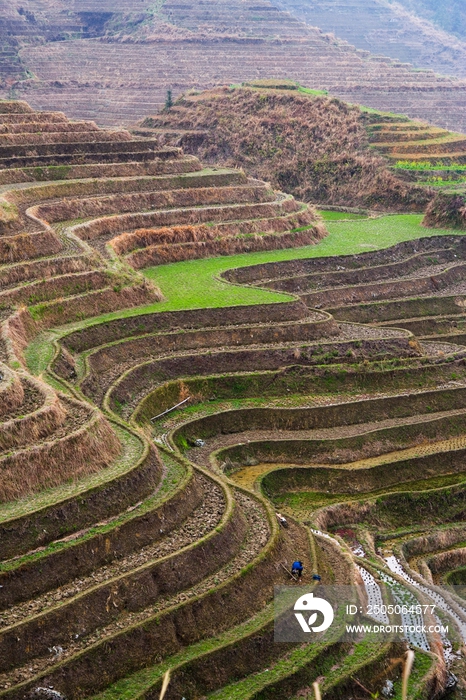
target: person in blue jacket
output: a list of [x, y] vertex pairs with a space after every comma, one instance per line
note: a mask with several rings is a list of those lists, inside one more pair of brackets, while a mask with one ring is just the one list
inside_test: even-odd
[[293, 562], [292, 567], [291, 573], [296, 576], [300, 579], [301, 579], [303, 570], [303, 562], [298, 560]]

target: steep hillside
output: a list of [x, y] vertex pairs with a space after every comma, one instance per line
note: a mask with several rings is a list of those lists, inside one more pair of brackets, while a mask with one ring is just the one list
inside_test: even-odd
[[90, 37], [100, 33], [105, 23], [110, 17], [110, 13], [103, 13], [96, 8], [94, 12], [88, 13], [83, 12], [63, 0], [0, 0], [0, 35], [1, 39], [0, 54], [0, 85], [8, 86], [16, 81], [31, 77], [32, 73], [20, 58], [21, 47], [28, 45], [43, 45], [49, 42], [63, 41], [72, 37]]
[[[269, 0], [257, 0], [252, 4], [222, 0], [196, 3], [185, 0], [152, 2], [148, 0], [98, 4], [93, 0], [77, 4], [71, 13], [62, 0], [30, 0], [15, 11], [24, 26], [33, 34], [29, 37], [23, 33], [18, 40], [13, 18], [9, 19], [12, 40], [19, 42], [19, 51], [4, 57], [16, 77], [3, 80], [3, 96], [26, 97], [36, 108], [65, 109], [75, 117], [95, 119], [102, 125], [133, 123], [163, 106], [167, 89], [171, 88], [175, 96], [193, 87], [205, 88], [260, 78], [291, 78], [311, 88], [326, 89], [345, 100], [406, 114], [458, 131], [466, 131], [466, 80], [437, 76], [433, 70], [415, 70], [403, 60], [371, 55], [302, 21]], [[403, 26], [410, 26], [404, 44], [417, 46], [419, 51], [439, 57], [440, 63], [427, 63], [438, 71], [464, 75], [452, 65], [466, 66], [463, 49], [451, 38], [436, 39], [435, 47], [427, 40], [424, 30], [405, 18]], [[46, 30], [42, 18], [49, 4], [50, 30], [63, 18], [64, 32]], [[385, 51], [382, 41], [377, 40], [376, 52]], [[39, 40], [33, 36], [36, 27], [41, 28]], [[20, 66], [11, 68], [12, 59], [20, 62]]]
[[404, 0], [403, 5], [432, 21], [447, 31], [464, 39], [466, 38], [466, 7], [463, 0]]
[[[310, 700], [312, 683], [319, 682], [323, 699], [382, 697], [387, 686], [399, 698], [408, 645], [416, 650], [406, 700], [435, 700], [465, 678], [466, 604], [449, 584], [465, 582], [466, 245], [455, 230], [421, 230], [417, 214], [340, 221], [327, 235], [313, 209], [238, 170], [203, 166], [195, 157], [121, 130], [100, 130], [91, 122], [70, 122], [63, 113], [33, 111], [25, 102], [0, 101], [0, 700], [130, 700], [158, 698], [167, 668], [172, 672], [165, 699]], [[274, 586], [287, 584], [295, 600], [303, 591], [290, 567], [297, 558], [304, 563], [303, 584], [352, 585], [351, 603], [374, 602], [373, 610], [350, 619], [359, 626], [380, 618], [374, 609], [392, 596], [407, 610], [383, 620], [407, 626], [400, 638], [364, 631], [344, 637], [345, 603], [339, 587], [330, 598], [336, 613], [328, 636], [274, 642]], [[328, 109], [329, 118], [313, 135], [356, 150], [367, 142], [356, 110], [329, 98], [300, 95], [287, 119], [301, 136], [306, 126], [305, 111]], [[285, 146], [276, 117], [285, 113], [284, 93], [250, 91], [234, 92], [258, 113], [248, 124], [254, 138], [243, 145], [269, 153]], [[431, 626], [429, 610], [435, 603], [451, 626], [442, 637]], [[220, 107], [227, 91], [210, 97]], [[260, 112], [268, 100], [271, 119]]]
[[270, 180], [273, 184], [303, 200], [342, 205], [385, 209], [422, 210], [431, 197], [429, 193], [399, 180], [389, 169], [385, 160], [370, 149], [365, 122], [366, 116], [359, 108], [322, 94], [310, 94], [291, 83], [282, 85], [287, 89], [274, 89], [266, 83], [255, 83], [255, 87], [221, 88], [203, 93], [187, 95], [178, 101], [172, 109], [145, 120], [135, 133], [155, 136], [168, 144], [182, 146], [186, 151], [197, 155], [207, 162], [220, 162], [228, 166], [243, 167], [256, 176]]
[[[303, 0], [277, 0], [278, 6], [302, 21], [346, 40], [357, 48], [409, 63], [418, 68], [428, 68], [440, 73], [462, 77], [466, 77], [466, 47], [463, 40], [452, 33], [455, 23], [450, 21], [451, 15], [448, 11], [439, 9], [442, 3], [436, 3], [435, 12], [427, 12], [426, 7], [431, 0], [413, 0], [401, 3], [384, 0], [317, 0], [310, 2]], [[440, 18], [448, 20], [440, 26], [432, 23], [429, 19]], [[450, 4], [456, 0], [443, 0], [443, 6]], [[457, 13], [464, 13], [464, 8]]]

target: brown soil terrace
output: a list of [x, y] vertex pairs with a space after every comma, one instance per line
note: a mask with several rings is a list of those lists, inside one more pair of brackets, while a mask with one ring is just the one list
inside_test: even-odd
[[[361, 700], [360, 683], [379, 693], [381, 678], [399, 678], [399, 666], [389, 666], [394, 653], [401, 659], [406, 645], [375, 644], [359, 659], [360, 638], [354, 644], [354, 654], [333, 639], [313, 653], [298, 645], [284, 648], [271, 644], [273, 585], [293, 583], [288, 571], [295, 558], [303, 559], [305, 584], [318, 572], [325, 583], [359, 582], [361, 561], [341, 532], [346, 528], [365, 548], [375, 577], [388, 568], [383, 555], [394, 554], [411, 571], [452, 597], [449, 575], [460, 577], [464, 565], [466, 361], [464, 268], [466, 248], [460, 235], [432, 236], [371, 253], [256, 265], [224, 274], [232, 282], [292, 292], [294, 299], [277, 304], [136, 314], [136, 306], [155, 306], [162, 295], [137, 269], [146, 265], [206, 255], [316, 243], [327, 233], [315, 210], [234, 169], [206, 168], [179, 149], [117, 130], [102, 132], [93, 125], [69, 122], [62, 114], [35, 112], [23, 102], [0, 103], [0, 161], [0, 303], [2, 311], [0, 345], [0, 699], [28, 700], [40, 686], [72, 699], [119, 697], [118, 682], [126, 678], [130, 698], [158, 697], [165, 663], [174, 667], [167, 698], [189, 697], [300, 698], [319, 676], [326, 700], [351, 697]], [[449, 677], [441, 644], [432, 637], [431, 653], [409, 697], [434, 698]], [[32, 352], [41, 341], [41, 368], [34, 377]], [[102, 323], [103, 312], [125, 310], [125, 316]], [[274, 510], [286, 513], [290, 528], [280, 528]], [[291, 231], [300, 220], [307, 227], [300, 238]], [[37, 122], [47, 138], [35, 139]], [[252, 690], [237, 688], [248, 677]]]

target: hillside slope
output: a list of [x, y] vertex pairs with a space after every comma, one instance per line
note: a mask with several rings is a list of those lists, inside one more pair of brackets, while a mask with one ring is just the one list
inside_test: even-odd
[[243, 167], [257, 177], [270, 180], [273, 184], [303, 200], [342, 205], [387, 209], [423, 209], [431, 194], [399, 180], [390, 171], [385, 160], [369, 148], [368, 135], [360, 109], [325, 95], [311, 95], [298, 89], [240, 88], [223, 88], [182, 97], [172, 109], [145, 120], [136, 133], [156, 136], [166, 143], [180, 145], [188, 152], [198, 155], [206, 162], [220, 162], [228, 166]]
[[[275, 1], [257, 0], [253, 4], [210, 0], [201, 4], [178, 0], [116, 2], [88, 0], [79, 3], [72, 13], [62, 0], [30, 0], [16, 9], [16, 19], [21, 9], [22, 35], [18, 35], [14, 12], [5, 25], [5, 34], [18, 43], [17, 49], [10, 48], [8, 73], [3, 80], [3, 97], [25, 97], [36, 108], [61, 109], [76, 117], [97, 120], [101, 125], [130, 124], [163, 107], [168, 87], [177, 96], [194, 86], [201, 89], [260, 78], [291, 78], [311, 88], [325, 89], [345, 100], [368, 105], [376, 109], [391, 110], [438, 124], [445, 128], [466, 132], [466, 83], [464, 79], [440, 77], [432, 70], [414, 70], [388, 51], [393, 44], [389, 36], [387, 46], [377, 38], [375, 50], [395, 57], [373, 56], [315, 28], [280, 8]], [[427, 52], [430, 65], [438, 71], [465, 75], [453, 66], [466, 66], [464, 49], [454, 38], [440, 39], [432, 46], [417, 24], [412, 26], [403, 41]], [[357, 0], [348, 1], [342, 6], [352, 8]], [[432, 56], [440, 57], [440, 64], [430, 61]], [[43, 17], [50, 19], [49, 29]], [[58, 30], [63, 19], [63, 32]]]
[[466, 38], [466, 6], [462, 0], [405, 0], [404, 5], [437, 24], [444, 29], [462, 38]]
[[440, 73], [462, 77], [466, 77], [466, 48], [463, 41], [453, 34], [455, 23], [447, 22], [439, 26], [428, 20], [436, 18], [445, 18], [450, 16], [448, 12], [428, 12], [426, 8], [427, 0], [400, 3], [381, 0], [317, 0], [311, 3], [304, 0], [277, 0], [278, 6], [309, 25], [316, 26], [326, 32], [330, 32], [360, 49], [409, 63], [418, 68], [428, 68]]
[[[63, 113], [34, 111], [23, 101], [0, 101], [0, 700], [130, 700], [158, 698], [167, 668], [172, 673], [165, 699], [265, 700], [305, 698], [317, 678], [324, 700], [379, 698], [387, 684], [401, 698], [400, 677], [408, 644], [416, 651], [405, 700], [437, 700], [460, 679], [464, 689], [447, 697], [464, 700], [465, 600], [452, 595], [448, 585], [465, 583], [466, 244], [456, 231], [420, 229], [420, 215], [404, 215], [329, 222], [328, 236], [312, 208], [235, 169], [204, 167], [196, 158], [150, 138], [136, 138], [125, 130], [99, 130], [93, 122], [72, 122]], [[236, 90], [232, 96], [252, 100], [250, 149], [268, 148], [287, 121], [302, 135], [308, 114], [322, 116], [313, 136], [358, 152], [366, 140], [356, 110], [326, 97], [297, 94], [292, 113], [285, 111], [291, 93]], [[311, 586], [317, 574], [328, 591], [334, 585], [335, 624], [326, 637], [280, 644], [274, 642], [274, 587], [296, 583], [290, 567], [297, 558], [305, 564], [301, 582]], [[364, 585], [368, 600], [382, 605], [391, 591], [426, 633], [407, 623], [405, 640], [363, 632], [344, 640], [346, 601], [339, 586]], [[451, 625], [443, 637], [431, 633], [429, 607], [438, 604]], [[219, 110], [217, 119], [226, 135], [227, 116]], [[260, 113], [267, 100], [275, 123]], [[357, 615], [351, 621], [365, 627], [368, 616]], [[348, 601], [362, 601], [354, 587]]]

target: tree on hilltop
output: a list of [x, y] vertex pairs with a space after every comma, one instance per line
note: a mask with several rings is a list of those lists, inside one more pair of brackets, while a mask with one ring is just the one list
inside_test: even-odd
[[173, 106], [172, 92], [170, 88], [169, 90], [168, 88], [165, 103], [165, 109], [168, 110]]

